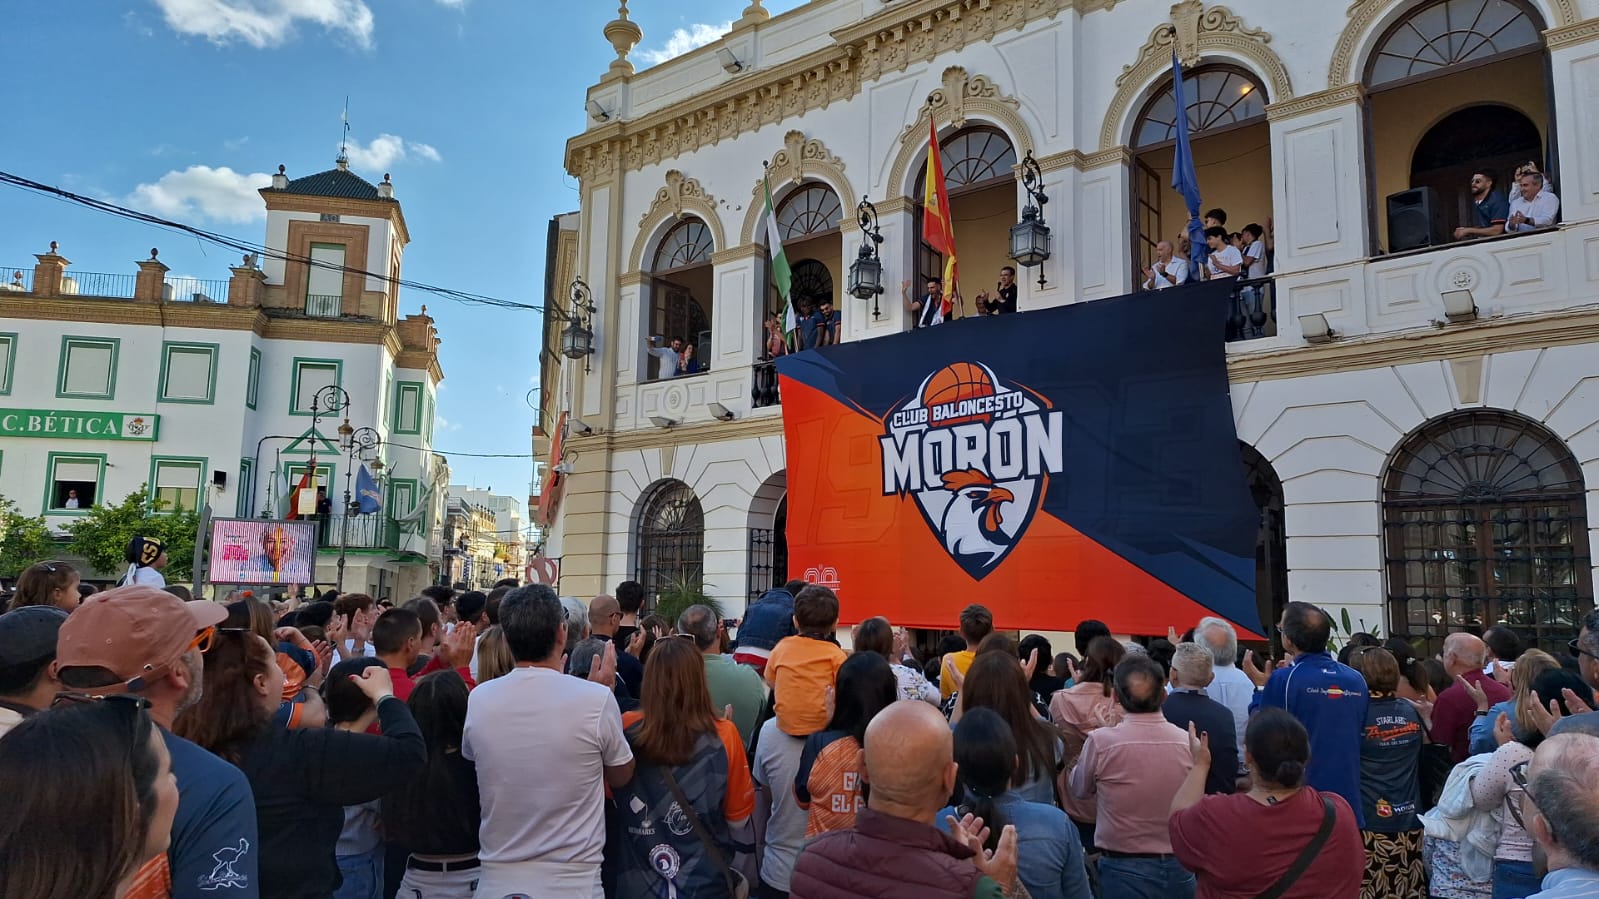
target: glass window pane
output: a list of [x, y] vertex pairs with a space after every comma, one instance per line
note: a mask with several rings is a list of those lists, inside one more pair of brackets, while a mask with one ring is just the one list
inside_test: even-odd
[[207, 399], [210, 395], [211, 373], [213, 354], [209, 349], [168, 348], [166, 380], [163, 386], [163, 397], [167, 399]]
[[344, 272], [340, 270], [345, 265], [346, 249], [343, 245], [313, 244], [310, 251], [311, 265], [308, 273], [307, 294], [317, 296], [341, 296]]
[[71, 394], [105, 395], [111, 392], [113, 348], [108, 344], [73, 343], [68, 345], [64, 392]]
[[295, 410], [309, 414], [312, 410], [312, 401], [318, 391], [337, 383], [337, 368], [334, 364], [316, 363], [300, 363], [297, 368], [297, 391], [295, 399]]

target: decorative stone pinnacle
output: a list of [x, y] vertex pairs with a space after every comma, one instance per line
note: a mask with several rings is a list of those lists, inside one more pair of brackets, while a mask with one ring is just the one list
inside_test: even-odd
[[603, 35], [612, 45], [618, 57], [610, 65], [610, 73], [614, 75], [632, 75], [634, 68], [628, 57], [631, 50], [641, 41], [643, 34], [641, 28], [628, 17], [627, 0], [621, 0], [617, 19], [611, 21], [603, 28]]
[[150, 253], [150, 258], [153, 260], [157, 259], [158, 255], [158, 248], [152, 247]]
[[58, 243], [52, 239], [49, 246], [50, 254], [55, 255], [58, 249]]
[[767, 21], [770, 17], [770, 12], [762, 6], [763, 0], [751, 0], [750, 5], [745, 8], [738, 23], [738, 27], [747, 27]]

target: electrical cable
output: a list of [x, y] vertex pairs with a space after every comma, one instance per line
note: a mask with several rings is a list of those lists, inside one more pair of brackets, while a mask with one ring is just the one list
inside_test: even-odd
[[430, 294], [467, 305], [476, 305], [543, 313], [542, 305], [524, 303], [393, 277], [383, 274], [291, 254], [238, 238], [232, 237], [82, 195], [0, 170], [0, 184], [40, 193], [111, 215], [171, 231], [182, 233], [242, 253], [377, 279], [389, 284]]

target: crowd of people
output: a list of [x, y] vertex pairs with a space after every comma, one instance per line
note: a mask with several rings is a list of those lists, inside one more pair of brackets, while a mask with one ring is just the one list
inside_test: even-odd
[[1173, 240], [1158, 240], [1154, 247], [1154, 259], [1139, 271], [1142, 290], [1161, 290], [1204, 280], [1234, 279], [1253, 281], [1266, 278], [1270, 274], [1274, 257], [1274, 231], [1272, 219], [1268, 218], [1265, 226], [1252, 222], [1245, 225], [1241, 231], [1229, 231], [1226, 227], [1228, 216], [1224, 209], [1214, 208], [1205, 213], [1202, 220], [1206, 251], [1202, 265], [1194, 260], [1192, 242], [1186, 233], [1180, 234]]
[[964, 609], [955, 634], [922, 659], [906, 629], [872, 616], [840, 635], [837, 596], [800, 580], [763, 595], [734, 623], [702, 604], [671, 621], [646, 613], [646, 589], [632, 581], [586, 603], [506, 581], [487, 594], [433, 586], [396, 608], [359, 593], [288, 602], [190, 600], [183, 588], [132, 584], [81, 598], [69, 565], [51, 562], [27, 570], [0, 627], [0, 898], [276, 897], [446, 899], [526, 897], [1000, 897], [1136, 899], [1196, 897], [1556, 899], [1599, 895], [1599, 714], [1589, 712], [1599, 674], [1599, 612], [1588, 617], [1567, 658], [1524, 647], [1508, 627], [1449, 635], [1438, 658], [1420, 658], [1408, 642], [1358, 634], [1334, 648], [1330, 616], [1310, 603], [1289, 603], [1276, 627], [1284, 660], [1241, 652], [1233, 625], [1211, 617], [1144, 643], [1118, 640], [1101, 621], [1083, 621], [1066, 653], [1036, 633], [1014, 643], [981, 604]]

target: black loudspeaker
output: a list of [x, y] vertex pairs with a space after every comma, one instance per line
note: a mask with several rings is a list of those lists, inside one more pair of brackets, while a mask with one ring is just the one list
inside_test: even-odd
[[227, 480], [227, 473], [222, 470], [215, 470], [213, 473], [213, 485], [219, 488], [225, 488]]
[[1439, 245], [1445, 241], [1445, 232], [1441, 209], [1435, 190], [1429, 186], [1395, 193], [1387, 197], [1388, 241], [1390, 253]]

